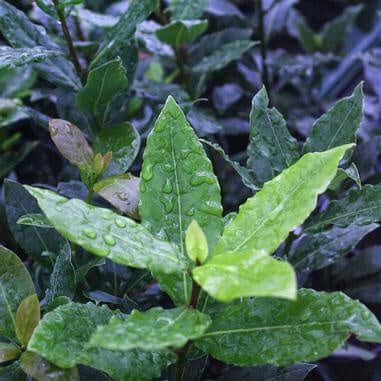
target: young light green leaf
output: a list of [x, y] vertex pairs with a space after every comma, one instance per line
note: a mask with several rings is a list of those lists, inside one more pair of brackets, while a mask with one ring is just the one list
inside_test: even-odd
[[191, 20], [200, 18], [203, 15], [204, 11], [208, 4], [209, 0], [170, 0], [169, 8], [172, 14], [172, 19], [177, 20]]
[[232, 62], [238, 59], [245, 53], [259, 43], [247, 40], [239, 40], [232, 42], [228, 43], [221, 46], [215, 51], [211, 54], [203, 58], [196, 66], [192, 68], [192, 71], [196, 73], [207, 73], [216, 71], [220, 70]]
[[189, 340], [201, 337], [211, 323], [209, 316], [194, 309], [183, 307], [167, 310], [157, 307], [144, 312], [140, 312], [135, 310], [125, 319], [117, 317], [113, 317], [107, 326], [99, 327], [93, 335], [88, 345], [118, 351], [128, 351], [133, 349], [152, 350], [159, 350], [168, 347], [182, 348]]
[[184, 263], [181, 259], [181, 254], [175, 246], [155, 238], [143, 227], [132, 220], [118, 215], [110, 210], [89, 205], [78, 199], [69, 200], [51, 191], [25, 186], [29, 193], [36, 198], [40, 207], [48, 219], [64, 237], [96, 255], [109, 258], [113, 262], [128, 266], [139, 268], [148, 268], [153, 271], [159, 271], [166, 274], [184, 270]]
[[[16, 359], [20, 356], [21, 352], [19, 348], [13, 344], [9, 343], [0, 342], [0, 365], [3, 363], [11, 361]], [[0, 375], [0, 381], [1, 379], [1, 373]]]
[[38, 324], [40, 320], [40, 307], [38, 298], [36, 294], [33, 294], [24, 299], [19, 306], [16, 313], [16, 324], [15, 328], [17, 337], [19, 341], [23, 346], [27, 345], [32, 335], [34, 330]]
[[266, 296], [295, 299], [297, 286], [295, 274], [291, 265], [268, 256], [266, 252], [253, 252], [229, 252], [220, 254], [214, 257], [202, 266], [197, 267], [193, 269], [193, 278], [205, 291], [219, 301], [227, 302], [237, 298], [255, 296], [262, 297]]
[[212, 252], [212, 256], [228, 251], [264, 251], [271, 255], [286, 238], [289, 232], [300, 226], [315, 208], [318, 195], [325, 191], [336, 173], [338, 164], [346, 152], [353, 145], [346, 145], [321, 153], [310, 153], [305, 155], [293, 165], [264, 185], [263, 189], [241, 206], [237, 217], [225, 228], [224, 233]]
[[203, 231], [196, 221], [194, 219], [186, 230], [185, 237], [185, 244], [187, 253], [190, 259], [195, 263], [199, 262], [201, 264], [205, 262], [207, 258], [208, 254], [208, 245], [207, 240]]
[[11, 339], [16, 339], [16, 312], [23, 300], [29, 296], [35, 294], [34, 284], [28, 271], [16, 254], [0, 245], [0, 321], [0, 334]]
[[45, 49], [47, 48], [37, 46], [32, 48], [20, 48], [16, 49], [6, 46], [0, 46], [0, 69], [9, 68], [14, 68], [34, 63], [42, 62], [48, 58], [63, 55], [62, 51], [53, 50]]
[[341, 227], [346, 227], [350, 225], [366, 225], [381, 220], [381, 185], [366, 185], [360, 190], [353, 190], [345, 197], [331, 202], [326, 210], [313, 216], [306, 221], [305, 228], [305, 232], [316, 232], [324, 229], [331, 224]]
[[20, 361], [20, 366], [23, 371], [30, 376], [36, 381], [51, 381], [53, 376], [55, 381], [80, 381], [79, 374], [77, 367], [70, 368], [66, 369], [61, 369], [52, 364], [48, 361], [41, 357], [37, 354], [32, 352], [27, 351], [22, 354]]
[[379, 227], [376, 223], [363, 226], [349, 226], [345, 228], [334, 227], [326, 231], [304, 236], [290, 256], [289, 260], [296, 270], [304, 270], [311, 271], [320, 269], [330, 265], [352, 251], [355, 247], [365, 236]]
[[96, 192], [111, 204], [119, 211], [124, 214], [135, 219], [139, 219], [139, 209], [138, 211], [140, 197], [139, 190], [140, 179], [130, 174], [123, 175], [108, 178], [99, 182], [94, 185], [93, 190]]
[[115, 379], [134, 381], [147, 381], [160, 376], [161, 372], [176, 359], [173, 353], [167, 350], [154, 352], [132, 350], [126, 353], [106, 350], [99, 348], [85, 348], [87, 344], [97, 327], [108, 323], [113, 314], [106, 306], [97, 306], [91, 303], [84, 304], [68, 303], [57, 308], [53, 311], [46, 314], [35, 331], [28, 347], [29, 350], [38, 354], [54, 364], [62, 368], [71, 368], [77, 364], [83, 364], [103, 371]]
[[177, 47], [183, 44], [191, 43], [200, 35], [207, 29], [208, 24], [207, 20], [181, 20], [177, 21], [174, 21], [162, 27], [155, 32], [159, 40], [172, 46]]
[[356, 142], [356, 133], [360, 126], [363, 116], [363, 86], [361, 82], [355, 89], [353, 93], [350, 97], [344, 98], [337, 102], [327, 113], [322, 116], [315, 122], [304, 146], [304, 152], [321, 152], [344, 144]]
[[103, 176], [104, 177], [108, 177], [122, 175], [127, 171], [135, 159], [139, 151], [141, 142], [140, 135], [131, 123], [126, 122], [119, 124], [107, 128], [103, 128], [97, 135], [93, 147], [96, 152], [104, 154], [111, 151], [112, 153], [112, 159], [108, 167]]
[[118, 57], [113, 60], [103, 64], [90, 71], [87, 80], [86, 85], [77, 95], [77, 104], [80, 110], [90, 112], [95, 116], [102, 117], [105, 111], [106, 106], [119, 91], [127, 87], [128, 83], [126, 72], [121, 59]]
[[17, 221], [17, 224], [39, 227], [44, 228], [54, 228], [53, 226], [42, 213], [30, 213], [20, 217]]
[[352, 332], [360, 341], [381, 342], [381, 327], [375, 316], [363, 305], [359, 302], [351, 299], [339, 292], [328, 293], [305, 289], [300, 289], [296, 301], [285, 301], [272, 298], [266, 298], [244, 299], [231, 304], [223, 305], [212, 315], [212, 324], [202, 338], [196, 341], [196, 345], [201, 349], [209, 353], [215, 358], [226, 363], [244, 366], [267, 364], [282, 365], [287, 365], [303, 361], [313, 361], [327, 356], [342, 345]]
[[253, 97], [250, 118], [250, 140], [248, 148], [248, 160], [247, 164], [248, 168], [252, 169], [256, 177], [261, 184], [271, 179], [296, 162], [300, 156], [298, 144], [288, 131], [285, 120], [276, 108], [269, 109], [269, 100], [266, 89], [264, 87]]

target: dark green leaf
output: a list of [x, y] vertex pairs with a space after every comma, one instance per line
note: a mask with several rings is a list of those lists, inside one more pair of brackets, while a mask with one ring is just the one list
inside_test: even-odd
[[351, 333], [355, 334], [359, 340], [377, 342], [381, 342], [381, 327], [375, 316], [362, 304], [349, 298], [340, 292], [328, 293], [305, 289], [301, 289], [298, 294], [297, 301], [286, 301], [265, 298], [247, 299], [232, 304], [222, 305], [212, 317], [213, 321], [204, 337], [196, 341], [197, 346], [211, 354], [215, 358], [227, 363], [243, 366], [268, 364], [281, 365], [286, 365], [303, 361], [313, 361], [327, 356], [336, 349], [342, 346]]
[[318, 119], [314, 124], [304, 147], [304, 152], [321, 152], [344, 144], [351, 143], [356, 141], [356, 133], [360, 126], [363, 116], [363, 87], [361, 83], [356, 88], [351, 96], [340, 100], [325, 114]]
[[35, 328], [40, 320], [40, 309], [39, 300], [36, 294], [34, 294], [27, 297], [22, 301], [17, 310], [16, 315], [16, 324], [15, 328], [17, 337], [19, 341], [23, 346], [27, 345], [32, 335]]
[[253, 97], [250, 119], [250, 142], [248, 148], [248, 166], [254, 173], [259, 182], [263, 183], [270, 180], [297, 161], [300, 156], [298, 144], [296, 140], [292, 137], [287, 128], [286, 122], [281, 114], [275, 108], [269, 109], [269, 99], [265, 88], [264, 87]]
[[[16, 359], [20, 356], [21, 352], [19, 348], [13, 344], [0, 342], [0, 367], [2, 363], [8, 362]], [[1, 379], [1, 372], [0, 374], [0, 381]]]
[[24, 381], [28, 380], [26, 375], [21, 369], [19, 365], [19, 362], [17, 361], [5, 367], [0, 367], [0, 381]]
[[29, 296], [35, 294], [34, 284], [28, 271], [16, 254], [0, 245], [0, 262], [1, 260], [0, 272], [0, 334], [12, 339], [16, 339], [16, 312], [23, 300]]
[[155, 238], [143, 227], [132, 220], [118, 215], [110, 210], [89, 205], [78, 199], [69, 200], [51, 191], [25, 186], [28, 191], [36, 198], [41, 208], [48, 219], [62, 235], [66, 238], [98, 256], [105, 257], [117, 263], [138, 268], [147, 268], [165, 273], [169, 273], [184, 270], [184, 263], [177, 248], [169, 243]]
[[337, 173], [335, 177], [331, 183], [329, 187], [329, 189], [334, 191], [338, 193], [340, 190], [345, 180], [349, 179], [356, 183], [359, 189], [361, 190], [362, 186], [360, 175], [356, 166], [353, 162], [349, 167], [345, 169], [339, 168]]
[[209, 0], [170, 0], [169, 8], [172, 13], [172, 18], [175, 20], [188, 20], [197, 19], [201, 17], [205, 9], [208, 4]]
[[0, 156], [0, 178], [5, 176], [18, 165], [25, 160], [28, 155], [38, 146], [38, 142], [26, 142], [19, 150], [15, 151], [6, 152]]

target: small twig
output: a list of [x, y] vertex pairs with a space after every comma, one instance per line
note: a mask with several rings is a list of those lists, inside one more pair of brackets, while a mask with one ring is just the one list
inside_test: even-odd
[[80, 21], [80, 19], [78, 15], [75, 15], [74, 17], [74, 21], [76, 29], [76, 33], [79, 40], [81, 41], [85, 41], [85, 36], [84, 36]]

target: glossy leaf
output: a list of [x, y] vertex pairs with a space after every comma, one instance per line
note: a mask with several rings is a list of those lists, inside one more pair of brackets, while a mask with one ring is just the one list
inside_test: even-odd
[[43, 47], [24, 48], [20, 48], [16, 49], [6, 46], [0, 46], [0, 69], [9, 68], [14, 68], [34, 63], [42, 62], [48, 58], [63, 55], [63, 53], [59, 51], [49, 50]]
[[173, 57], [174, 53], [173, 49], [167, 44], [163, 43], [158, 39], [156, 35], [156, 31], [161, 28], [161, 25], [152, 20], [147, 21], [143, 21], [138, 27], [136, 33], [136, 37], [139, 43], [143, 44], [143, 45], [147, 51], [155, 55], [162, 56]]
[[16, 254], [0, 245], [0, 321], [0, 334], [11, 339], [16, 339], [16, 312], [23, 300], [29, 296], [35, 294], [34, 284], [28, 271]]
[[17, 221], [17, 224], [39, 227], [44, 228], [53, 228], [53, 226], [42, 213], [31, 213], [20, 217]]
[[60, 247], [64, 241], [58, 233], [49, 229], [33, 226], [21, 225], [17, 223], [20, 217], [30, 213], [40, 213], [41, 211], [36, 201], [24, 188], [21, 184], [6, 179], [4, 183], [5, 205], [8, 225], [13, 236], [23, 251], [38, 261], [42, 263], [47, 261], [41, 256], [42, 252], [47, 251], [56, 252]]
[[192, 67], [192, 70], [196, 73], [207, 73], [217, 71], [222, 69], [232, 62], [238, 59], [245, 53], [258, 44], [252, 41], [246, 40], [238, 40], [240, 41], [231, 42], [221, 46], [215, 51], [211, 54], [203, 58], [196, 66]]
[[269, 99], [265, 88], [264, 87], [253, 97], [250, 118], [250, 140], [248, 148], [248, 167], [253, 170], [257, 179], [262, 183], [270, 180], [285, 169], [289, 167], [297, 161], [300, 155], [297, 141], [292, 137], [287, 128], [286, 122], [281, 114], [275, 108], [269, 109]]
[[208, 254], [208, 244], [207, 240], [203, 231], [195, 220], [193, 220], [188, 227], [185, 234], [185, 243], [186, 251], [190, 259], [195, 263], [199, 262], [201, 264], [205, 262], [207, 258]]
[[171, 45], [177, 47], [183, 44], [191, 43], [200, 35], [207, 29], [208, 23], [206, 20], [181, 20], [177, 21], [174, 21], [162, 27], [155, 32], [160, 41]]
[[80, 110], [90, 112], [94, 115], [102, 117], [103, 114], [107, 105], [117, 93], [128, 85], [128, 81], [125, 69], [119, 56], [115, 59], [99, 66], [94, 69], [90, 70], [85, 87], [77, 94], [77, 104]]
[[356, 141], [356, 133], [360, 126], [363, 116], [363, 87], [361, 83], [356, 88], [351, 96], [340, 100], [325, 114], [318, 119], [314, 124], [304, 147], [304, 152], [319, 152], [331, 149], [338, 146]]
[[113, 317], [108, 325], [98, 328], [90, 340], [90, 346], [98, 346], [107, 349], [121, 351], [128, 351], [133, 349], [152, 350], [159, 350], [168, 347], [182, 348], [188, 340], [200, 338], [211, 323], [210, 317], [194, 309], [183, 307], [167, 310], [157, 307], [144, 312], [140, 312], [135, 309], [125, 320], [118, 317]]
[[19, 341], [23, 346], [27, 345], [32, 335], [35, 328], [39, 322], [40, 318], [40, 309], [39, 300], [36, 294], [33, 294], [24, 299], [19, 306], [16, 313], [16, 324], [15, 328], [17, 337]]
[[139, 188], [140, 180], [139, 178], [129, 174], [125, 174], [125, 175], [110, 177], [95, 184], [94, 191], [100, 195], [111, 204], [119, 211], [124, 214], [135, 219], [139, 219], [139, 213], [138, 209], [140, 197], [139, 196]]
[[196, 344], [201, 349], [210, 353], [214, 358], [227, 363], [241, 366], [260, 365], [264, 364], [285, 365], [296, 363], [300, 361], [313, 361], [327, 356], [342, 345], [352, 332], [361, 341], [381, 342], [381, 327], [375, 316], [362, 304], [349, 298], [340, 292], [328, 293], [305, 289], [301, 289], [298, 293], [297, 301], [286, 301], [270, 298], [243, 299], [232, 304], [223, 305], [212, 316], [212, 324], [202, 339], [197, 340]]
[[209, 0], [170, 0], [169, 8], [172, 13], [172, 18], [175, 20], [190, 20], [197, 19], [201, 17], [205, 9], [208, 4]]
[[266, 183], [262, 189], [253, 197], [248, 199], [245, 204], [241, 205], [240, 210], [236, 218], [226, 227], [223, 235], [213, 250], [212, 256], [227, 251], [237, 252], [242, 251], [264, 251], [268, 254], [272, 254], [285, 239], [289, 233], [303, 223], [316, 206], [317, 196], [327, 188], [336, 173], [338, 164], [351, 145], [346, 145], [321, 153], [311, 153], [305, 155], [293, 165], [272, 180]]
[[[20, 349], [13, 344], [9, 343], [0, 342], [0, 364], [14, 360], [18, 358], [19, 357], [21, 353]], [[1, 372], [0, 374], [0, 381], [1, 379]]]
[[32, 352], [27, 351], [22, 354], [20, 364], [21, 369], [27, 374], [32, 377], [36, 381], [48, 381], [52, 380], [57, 381], [80, 381], [78, 369], [75, 367], [67, 369], [61, 369], [55, 366], [48, 361], [41, 357], [37, 354]]
[[296, 299], [296, 278], [292, 267], [286, 262], [280, 261], [268, 256], [266, 252], [251, 252], [232, 252], [222, 253], [214, 257], [202, 266], [196, 267], [193, 271], [193, 278], [201, 287], [217, 300], [225, 302], [238, 298], [253, 296], [263, 297], [268, 296], [292, 299]]
[[331, 225], [342, 227], [346, 227], [350, 225], [366, 225], [381, 220], [381, 185], [366, 185], [360, 190], [351, 190], [348, 195], [343, 198], [337, 200], [333, 200], [329, 205], [327, 209], [320, 213], [315, 215], [306, 221], [305, 231], [312, 232], [320, 231]]
[[69, 200], [51, 191], [25, 186], [28, 191], [36, 198], [40, 207], [48, 219], [64, 237], [96, 255], [109, 258], [113, 262], [138, 268], [147, 268], [165, 273], [180, 271], [184, 268], [179, 252], [175, 246], [155, 238], [144, 228], [130, 219], [118, 215], [107, 209], [91, 206], [78, 199]]
[[330, 265], [352, 251], [355, 247], [365, 236], [379, 227], [376, 223], [363, 226], [349, 226], [345, 228], [334, 227], [328, 231], [312, 234], [308, 234], [302, 238], [295, 249], [290, 256], [289, 260], [296, 270], [304, 270], [311, 271], [320, 269]]
[[105, 154], [111, 151], [112, 153], [112, 159], [108, 167], [103, 176], [106, 177], [121, 175], [127, 171], [135, 159], [139, 151], [141, 142], [140, 135], [131, 123], [126, 122], [107, 128], [103, 128], [97, 135], [94, 145], [94, 149], [98, 152]]

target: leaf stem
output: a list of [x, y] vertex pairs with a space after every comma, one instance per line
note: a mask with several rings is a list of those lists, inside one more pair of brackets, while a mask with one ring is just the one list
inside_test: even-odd
[[60, 8], [59, 0], [53, 0], [54, 5], [59, 18], [61, 23], [61, 27], [68, 47], [71, 59], [74, 65], [76, 71], [78, 75], [81, 79], [83, 79], [83, 75], [81, 66], [79, 61], [78, 56], [73, 43], [68, 27], [66, 20], [65, 13], [64, 9]]
[[87, 193], [86, 203], [91, 205], [93, 200], [94, 192], [92, 189], [88, 189], [88, 195]]

